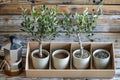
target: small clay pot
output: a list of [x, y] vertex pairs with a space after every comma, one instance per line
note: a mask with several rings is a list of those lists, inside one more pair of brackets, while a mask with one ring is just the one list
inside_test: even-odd
[[43, 69], [47, 68], [49, 61], [49, 52], [46, 50], [42, 49], [42, 54], [46, 56], [39, 58], [41, 57], [37, 57], [35, 56], [39, 53], [39, 49], [37, 49], [35, 50], [31, 53], [31, 55], [33, 66], [35, 69]]
[[70, 57], [70, 53], [66, 50], [60, 49], [59, 50], [55, 50], [52, 54], [52, 56], [53, 64], [54, 68], [59, 69], [64, 69], [68, 67]]
[[[90, 52], [89, 52], [86, 50], [82, 51], [85, 52], [86, 52], [86, 54], [89, 56], [85, 57], [86, 58], [76, 56], [76, 54], [79, 54], [80, 53], [80, 49], [78, 49], [74, 51], [73, 54], [73, 64], [76, 69], [85, 69], [89, 67], [90, 59], [91, 57]], [[84, 53], [83, 53], [83, 54], [84, 54]]]
[[95, 68], [99, 69], [103, 69], [107, 67], [109, 63], [110, 59], [110, 54], [107, 50], [103, 49], [98, 49], [94, 51], [93, 54], [94, 64]]

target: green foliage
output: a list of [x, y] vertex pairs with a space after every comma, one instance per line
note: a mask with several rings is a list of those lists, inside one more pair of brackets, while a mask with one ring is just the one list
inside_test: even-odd
[[82, 14], [75, 13], [74, 17], [73, 15], [74, 22], [75, 24], [73, 25], [77, 26], [76, 32], [79, 33], [85, 32], [89, 32], [93, 30], [96, 26], [95, 23], [96, 25], [96, 20], [98, 17], [98, 15], [96, 14], [89, 15], [88, 8], [86, 8]]
[[21, 24], [22, 28], [22, 31], [26, 32], [31, 34], [33, 38], [34, 39], [38, 41], [41, 41], [46, 38], [52, 39], [53, 38], [57, 35], [57, 31], [56, 30], [58, 22], [56, 17], [57, 9], [58, 8], [54, 7], [50, 9], [49, 9], [44, 5], [43, 4], [40, 8], [40, 12], [34, 7], [32, 8], [31, 15], [28, 15], [27, 13], [27, 9], [22, 7], [21, 9], [22, 11], [23, 20]]
[[[63, 19], [60, 20], [60, 22], [62, 26], [61, 27], [66, 31], [66, 35], [70, 37], [71, 34], [76, 33], [76, 35], [79, 41], [80, 52], [80, 56], [82, 57], [84, 52], [81, 38], [81, 34], [85, 32], [87, 33], [92, 31], [96, 26], [96, 20], [98, 17], [100, 13], [101, 15], [101, 12], [99, 8], [96, 10], [96, 14], [92, 14], [90, 15], [88, 11], [88, 8], [86, 8], [83, 12], [82, 14], [77, 13], [77, 12], [74, 14], [69, 13], [67, 14], [63, 14]], [[92, 37], [90, 36], [92, 35], [89, 35], [85, 37], [89, 38]]]
[[[83, 12], [84, 13], [80, 14], [77, 12], [74, 13], [76, 14], [67, 13], [69, 14], [63, 14], [63, 20], [62, 18], [60, 22], [62, 26], [61, 27], [66, 31], [66, 35], [70, 36], [72, 32], [73, 33], [76, 33], [76, 35], [86, 32], [88, 33], [92, 31], [96, 26], [96, 20], [98, 17], [98, 16], [102, 14], [99, 7], [98, 9], [97, 9], [95, 13], [96, 14], [89, 14], [88, 9], [87, 7]], [[90, 38], [90, 34], [89, 36], [86, 37]]]
[[66, 36], [69, 36], [70, 38], [70, 36], [74, 30], [73, 27], [73, 23], [72, 25], [73, 21], [71, 16], [73, 16], [69, 13], [67, 14], [63, 14], [62, 17], [63, 17], [60, 21], [60, 22], [62, 26], [61, 26], [66, 32]]

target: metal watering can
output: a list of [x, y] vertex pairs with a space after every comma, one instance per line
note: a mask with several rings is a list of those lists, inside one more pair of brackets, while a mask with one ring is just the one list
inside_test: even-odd
[[16, 37], [12, 36], [10, 38], [11, 43], [6, 45], [6, 47], [4, 49], [5, 60], [12, 62], [10, 63], [14, 63], [18, 61], [19, 61], [22, 56], [22, 45], [20, 43], [20, 39], [19, 41]]
[[10, 39], [11, 43], [6, 45], [6, 46], [3, 47], [5, 57], [4, 58], [3, 63], [1, 63], [2, 67], [4, 67], [4, 70], [6, 74], [11, 76], [16, 75], [17, 75], [22, 72], [22, 48], [21, 41], [15, 37], [13, 36], [11, 36]]

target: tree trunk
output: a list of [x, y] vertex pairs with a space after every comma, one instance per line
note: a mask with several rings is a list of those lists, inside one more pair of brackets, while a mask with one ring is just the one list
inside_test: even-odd
[[83, 47], [81, 39], [81, 36], [78, 32], [77, 34], [79, 41], [79, 45], [81, 58], [82, 58], [83, 54]]
[[42, 43], [43, 42], [39, 41], [39, 54], [40, 58], [43, 56], [42, 51]]

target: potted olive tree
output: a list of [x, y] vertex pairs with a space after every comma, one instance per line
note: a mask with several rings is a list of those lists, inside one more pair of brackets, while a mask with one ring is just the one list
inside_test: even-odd
[[33, 64], [34, 68], [46, 68], [47, 64], [48, 66], [49, 56], [49, 52], [47, 50], [43, 49], [42, 48], [42, 41], [46, 39], [46, 38], [49, 39], [49, 40], [54, 38], [57, 34], [56, 27], [58, 22], [56, 16], [57, 9], [58, 8], [54, 7], [50, 9], [44, 5], [41, 5], [40, 10], [40, 12], [38, 11], [37, 10], [35, 7], [32, 8], [31, 15], [28, 15], [27, 13], [27, 9], [23, 8], [22, 9], [23, 20], [21, 24], [22, 28], [22, 31], [26, 32], [30, 34], [33, 40], [34, 39], [36, 41], [38, 41], [39, 45], [39, 49], [34, 50], [31, 54]]
[[97, 20], [99, 13], [98, 15], [99, 11], [97, 10], [96, 9], [96, 14], [93, 14], [89, 15], [88, 8], [86, 8], [83, 12], [82, 14], [77, 13], [77, 12], [74, 14], [68, 13], [70, 14], [63, 14], [63, 19], [61, 20], [62, 26], [62, 27], [66, 32], [66, 33], [69, 37], [70, 35], [75, 33], [79, 41], [79, 49], [78, 49], [74, 51], [73, 52], [73, 64], [75, 68], [79, 68], [79, 69], [83, 68], [87, 68], [89, 66], [90, 58], [91, 56], [89, 51], [85, 50], [82, 43], [81, 38], [82, 33], [86, 32], [90, 32], [94, 29], [96, 25], [95, 26], [96, 18]]

